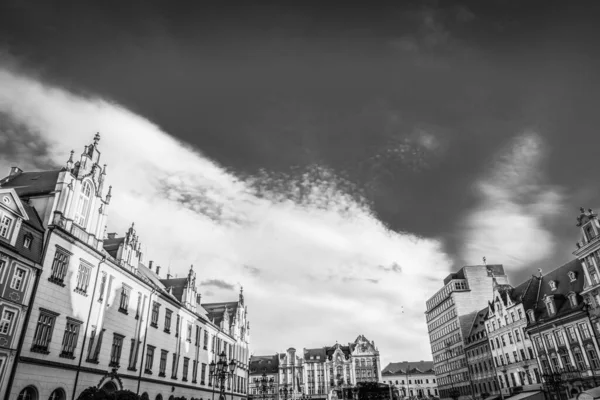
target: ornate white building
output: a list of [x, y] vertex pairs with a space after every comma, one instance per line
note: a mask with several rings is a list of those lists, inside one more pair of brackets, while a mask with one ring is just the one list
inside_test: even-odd
[[78, 161], [74, 162], [72, 153], [64, 168], [52, 171], [26, 172], [18, 170], [0, 181], [0, 190], [14, 189], [22, 200], [36, 210], [46, 231], [43, 262], [37, 290], [33, 291], [27, 316], [29, 327], [23, 338], [14, 375], [7, 387], [7, 398], [70, 400], [90, 386], [102, 387], [108, 390], [127, 389], [153, 400], [166, 400], [173, 396], [205, 399], [219, 393], [209, 381], [208, 365], [222, 352], [239, 365], [234, 375], [226, 384], [227, 397], [237, 400], [245, 398], [248, 369], [249, 324], [243, 295], [222, 307], [212, 304], [202, 305], [196, 284], [196, 273], [192, 266], [186, 277], [161, 279], [158, 266], [153, 270], [152, 262], [145, 262], [140, 241], [133, 224], [123, 237], [105, 233], [111, 188], [105, 188], [106, 166], [100, 166], [99, 135], [95, 135], [92, 143], [85, 148]]

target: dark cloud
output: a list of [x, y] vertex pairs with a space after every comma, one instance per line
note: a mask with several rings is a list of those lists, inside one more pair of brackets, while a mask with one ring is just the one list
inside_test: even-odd
[[201, 282], [201, 286], [206, 286], [213, 287], [221, 289], [230, 290], [234, 290], [236, 286], [225, 281], [217, 279], [210, 279]]

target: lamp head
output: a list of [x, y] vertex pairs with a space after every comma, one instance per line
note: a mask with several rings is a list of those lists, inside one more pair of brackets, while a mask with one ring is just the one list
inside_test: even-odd
[[226, 363], [226, 355], [225, 351], [222, 351], [220, 355], [219, 356], [219, 361], [223, 363]]
[[215, 369], [215, 365], [216, 367], [214, 360], [209, 364], [209, 373], [212, 375], [214, 375]]
[[234, 374], [236, 370], [237, 365], [235, 361], [232, 359], [229, 364], [229, 372], [232, 374]]

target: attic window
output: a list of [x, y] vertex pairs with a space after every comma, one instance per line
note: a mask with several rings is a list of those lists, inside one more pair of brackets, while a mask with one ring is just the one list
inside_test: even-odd
[[545, 301], [546, 307], [549, 315], [551, 315], [555, 314], [555, 309], [553, 299], [553, 298], [549, 296], [543, 301]]
[[556, 281], [550, 281], [549, 284], [552, 291], [556, 290], [557, 288], [557, 286]]
[[568, 294], [569, 301], [572, 307], [576, 307], [577, 305], [577, 301], [576, 294], [573, 292], [572, 292]]
[[33, 239], [33, 235], [29, 232], [24, 236], [23, 245], [26, 249], [30, 249]]
[[6, 196], [4, 196], [2, 200], [6, 205], [7, 203], [7, 205], [11, 203], [10, 197]]
[[570, 280], [570, 282], [574, 282], [576, 280], [576, 276], [577, 276], [575, 272], [571, 271], [569, 271], [568, 274], [568, 276]]
[[530, 309], [531, 310], [527, 310], [527, 315], [529, 319], [530, 324], [531, 323], [535, 322], [534, 311]]

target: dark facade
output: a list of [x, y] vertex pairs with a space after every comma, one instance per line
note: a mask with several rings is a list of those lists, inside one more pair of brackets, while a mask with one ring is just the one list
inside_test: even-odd
[[467, 357], [467, 362], [471, 379], [472, 390], [475, 396], [487, 397], [491, 395], [499, 394], [499, 388], [496, 376], [496, 370], [491, 350], [485, 325], [485, 321], [488, 314], [488, 307], [478, 312], [474, 320], [470, 333], [465, 339], [465, 353]]

